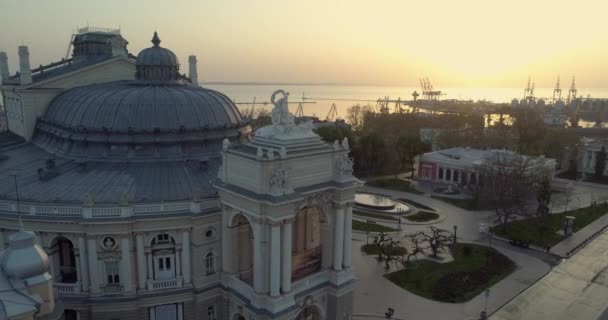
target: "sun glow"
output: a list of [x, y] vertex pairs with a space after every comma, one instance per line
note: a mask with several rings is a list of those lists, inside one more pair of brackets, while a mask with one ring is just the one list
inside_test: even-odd
[[[534, 1], [513, 0], [504, 2], [474, 0], [452, 1], [329, 1], [313, 0], [300, 2], [229, 0], [217, 2], [149, 0], [144, 12], [138, 3], [113, 0], [91, 4], [61, 0], [54, 3], [18, 1], [0, 3], [0, 28], [11, 31], [13, 36], [0, 38], [0, 49], [8, 52], [12, 71], [17, 67], [16, 46], [23, 42], [30, 45], [33, 66], [65, 56], [66, 40], [77, 25], [120, 26], [133, 53], [148, 45], [152, 30], [158, 30], [167, 46], [171, 45], [184, 63], [188, 54], [195, 54], [199, 57], [200, 77], [203, 81], [322, 82], [392, 84], [416, 84], [418, 78], [427, 76], [443, 86], [521, 86], [530, 74], [539, 85], [552, 86], [558, 74], [568, 77], [576, 73], [581, 86], [599, 87], [608, 86], [608, 58], [608, 33], [604, 32], [604, 14], [608, 8], [606, 1], [586, 0], [576, 2], [540, 0]], [[13, 28], [23, 22], [15, 12], [31, 13], [27, 28]]]

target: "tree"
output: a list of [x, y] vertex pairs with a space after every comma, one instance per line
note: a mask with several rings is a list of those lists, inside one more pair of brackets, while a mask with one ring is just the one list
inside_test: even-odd
[[436, 258], [439, 252], [446, 252], [453, 240], [453, 234], [446, 230], [430, 226], [428, 231], [420, 233], [420, 236], [423, 242], [426, 242], [427, 246], [431, 251], [434, 258]]
[[533, 183], [538, 176], [531, 168], [532, 164], [537, 161], [529, 157], [524, 157], [512, 152], [504, 151], [494, 151], [489, 157], [483, 160], [481, 164], [477, 165], [476, 169], [479, 175], [479, 182], [481, 185], [477, 190], [478, 193], [477, 198], [481, 201], [487, 201], [494, 209], [497, 220], [505, 232], [510, 219], [517, 215], [523, 215], [530, 200], [530, 195], [533, 194]]
[[536, 215], [538, 217], [539, 225], [538, 224], [541, 242], [543, 241], [543, 237], [546, 232], [549, 228], [546, 218], [550, 213], [551, 192], [552, 194], [549, 178], [545, 177], [541, 182], [537, 184], [536, 192], [538, 205]]
[[596, 179], [601, 179], [605, 170], [606, 166], [606, 160], [607, 156], [606, 151], [604, 146], [602, 146], [601, 150], [597, 153], [596, 158], [595, 166], [595, 170], [594, 174]]
[[352, 106], [347, 109], [347, 114], [346, 119], [348, 123], [352, 126], [352, 129], [356, 132], [360, 132], [363, 127], [365, 119], [367, 114], [372, 112], [371, 107], [367, 105], [363, 106], [357, 104]]
[[272, 124], [272, 121], [270, 112], [266, 109], [258, 109], [256, 117], [252, 119], [250, 124], [251, 126], [254, 130], [268, 125]]
[[418, 232], [407, 234], [404, 235], [404, 239], [406, 239], [412, 244], [413, 248], [407, 255], [405, 263], [406, 265], [409, 264], [411, 257], [415, 257], [418, 254], [424, 254], [423, 250], [421, 247], [421, 245], [423, 241], [423, 236], [424, 232], [422, 231], [418, 231]]
[[394, 241], [390, 235], [386, 235], [383, 231], [380, 235], [374, 238], [374, 244], [376, 245], [378, 254], [378, 261], [384, 261], [386, 270], [390, 269], [390, 261], [399, 261], [403, 262], [403, 256], [408, 252], [404, 248], [400, 247], [398, 241]]
[[419, 140], [421, 139], [417, 136], [401, 136], [398, 140], [394, 151], [398, 155], [399, 159], [399, 165], [400, 169], [407, 167], [410, 171], [410, 177], [413, 177], [415, 169], [414, 167], [415, 161], [416, 156], [428, 151], [431, 149], [430, 145]]

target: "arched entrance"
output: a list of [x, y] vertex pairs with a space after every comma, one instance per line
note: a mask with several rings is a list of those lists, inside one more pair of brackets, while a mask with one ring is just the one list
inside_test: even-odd
[[246, 318], [242, 315], [237, 313], [237, 315], [236, 313], [233, 317], [233, 320], [245, 320]]
[[303, 208], [295, 215], [292, 236], [292, 280], [297, 280], [320, 270], [322, 266], [323, 249], [322, 230], [326, 223], [320, 207], [315, 206]]
[[320, 309], [316, 306], [312, 305], [306, 307], [298, 313], [297, 317], [296, 315], [296, 320], [318, 320], [322, 319]]
[[77, 283], [77, 275], [76, 262], [74, 252], [74, 247], [71, 241], [64, 237], [56, 237], [51, 244], [52, 260], [54, 277], [58, 283]]
[[253, 284], [253, 232], [251, 224], [247, 218], [243, 214], [238, 214], [233, 217], [229, 228], [231, 228], [231, 241], [232, 247], [230, 251], [232, 257], [231, 272], [235, 274], [241, 280], [251, 285]]

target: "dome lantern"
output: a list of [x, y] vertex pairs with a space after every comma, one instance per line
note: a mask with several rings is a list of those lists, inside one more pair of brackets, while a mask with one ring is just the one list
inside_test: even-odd
[[156, 31], [154, 34], [152, 40], [153, 46], [142, 50], [137, 56], [136, 65], [136, 79], [146, 81], [174, 81], [180, 79], [179, 68], [179, 63], [176, 55], [170, 50], [160, 46], [161, 41]]

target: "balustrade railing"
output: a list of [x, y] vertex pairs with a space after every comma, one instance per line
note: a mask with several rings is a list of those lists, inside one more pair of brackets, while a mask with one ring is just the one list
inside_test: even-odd
[[218, 199], [205, 199], [199, 202], [191, 202], [193, 201], [182, 202], [147, 204], [136, 204], [125, 206], [97, 206], [91, 207], [68, 205], [53, 205], [20, 203], [18, 211], [16, 202], [12, 201], [0, 201], [0, 214], [17, 214], [39, 216], [80, 216], [84, 218], [107, 218], [131, 216], [138, 216], [163, 214], [179, 212], [197, 212], [214, 208], [219, 208], [219, 203]]
[[79, 294], [81, 285], [80, 283], [60, 283], [56, 282], [52, 284], [58, 294]]
[[296, 294], [323, 283], [329, 281], [329, 275], [328, 271], [322, 271], [317, 273], [316, 273], [299, 280], [293, 283], [292, 287], [292, 291]]
[[181, 277], [178, 277], [173, 279], [159, 280], [148, 280], [147, 285], [149, 291], [154, 290], [160, 290], [177, 288], [181, 288], [183, 284], [183, 281]]

